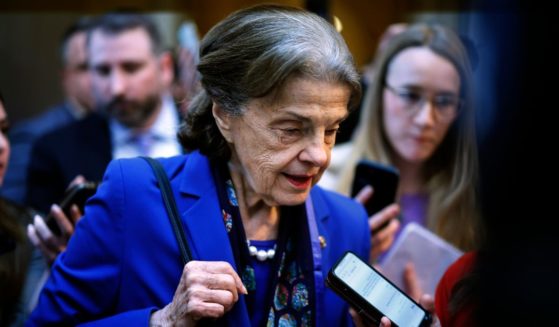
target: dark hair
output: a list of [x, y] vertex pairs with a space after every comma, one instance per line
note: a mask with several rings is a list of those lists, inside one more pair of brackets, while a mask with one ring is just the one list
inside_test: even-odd
[[69, 26], [64, 32], [61, 38], [60, 43], [60, 57], [63, 64], [66, 64], [67, 60], [67, 49], [70, 39], [74, 36], [79, 33], [86, 33], [92, 25], [92, 18], [88, 17], [82, 17]]
[[190, 104], [179, 137], [186, 150], [198, 150], [212, 159], [228, 160], [231, 154], [227, 143], [217, 127], [212, 112], [212, 106], [215, 101], [228, 115], [243, 115], [243, 106], [249, 99], [263, 97], [281, 89], [289, 78], [297, 76], [310, 79], [345, 83], [351, 90], [349, 109], [359, 102], [361, 91], [358, 74], [355, 68], [352, 57], [343, 39], [330, 23], [318, 16], [302, 9], [292, 7], [272, 5], [258, 5], [253, 7], [235, 12], [212, 28], [201, 41], [199, 71], [201, 75], [202, 90], [196, 95]]
[[156, 25], [150, 17], [142, 14], [130, 12], [112, 12], [98, 17], [94, 20], [88, 33], [87, 42], [89, 45], [91, 35], [94, 31], [99, 30], [107, 34], [114, 35], [122, 33], [131, 29], [140, 28], [144, 29], [148, 33], [152, 46], [153, 53], [160, 54], [165, 50], [163, 44], [162, 38]]

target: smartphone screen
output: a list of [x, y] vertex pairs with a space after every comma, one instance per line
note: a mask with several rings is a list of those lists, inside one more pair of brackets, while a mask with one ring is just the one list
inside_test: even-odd
[[369, 216], [373, 215], [383, 209], [387, 206], [395, 202], [399, 179], [399, 173], [396, 168], [368, 160], [362, 160], [356, 165], [355, 174], [352, 187], [352, 196], [355, 196], [361, 189], [367, 185], [371, 185], [374, 189], [374, 192], [371, 198], [365, 203], [365, 207]]
[[332, 271], [335, 278], [359, 295], [369, 304], [383, 315], [399, 326], [408, 326], [417, 327], [431, 320], [430, 316], [431, 315], [374, 269], [364, 262], [353, 253], [348, 251]]

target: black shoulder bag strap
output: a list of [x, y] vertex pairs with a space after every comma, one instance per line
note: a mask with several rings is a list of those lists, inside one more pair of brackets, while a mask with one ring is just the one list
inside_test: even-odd
[[160, 163], [155, 159], [147, 157], [140, 157], [145, 160], [146, 160], [153, 170], [158, 182], [161, 192], [163, 201], [174, 231], [175, 236], [179, 245], [183, 266], [190, 261], [192, 257], [184, 231], [182, 223], [179, 216], [177, 207], [167, 175]]

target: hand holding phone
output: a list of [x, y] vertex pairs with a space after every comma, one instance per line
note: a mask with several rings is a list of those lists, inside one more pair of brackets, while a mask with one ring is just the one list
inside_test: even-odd
[[387, 206], [395, 202], [399, 179], [399, 173], [397, 169], [391, 166], [384, 165], [370, 160], [362, 160], [358, 162], [355, 170], [355, 174], [352, 187], [352, 196], [355, 197], [362, 189], [368, 185], [372, 186], [374, 190], [372, 196], [364, 204], [368, 214], [370, 216], [378, 212]]
[[[62, 201], [59, 206], [63, 212], [67, 217], [71, 217], [71, 213], [70, 210], [71, 206], [75, 204], [82, 213], [83, 214], [85, 203], [89, 197], [95, 194], [98, 184], [94, 182], [83, 182], [71, 186], [66, 192], [64, 197]], [[54, 216], [51, 213], [47, 216], [46, 221], [47, 225], [53, 234], [60, 236], [62, 233], [58, 224]]]
[[402, 291], [375, 269], [360, 259], [357, 255], [349, 251], [330, 269], [325, 283], [360, 313], [375, 323], [379, 323], [381, 318], [385, 316], [392, 321], [394, 326], [410, 327], [429, 326], [433, 319], [431, 314]]

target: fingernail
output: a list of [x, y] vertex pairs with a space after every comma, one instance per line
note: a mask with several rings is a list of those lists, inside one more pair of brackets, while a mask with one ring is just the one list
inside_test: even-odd
[[60, 211], [61, 211], [60, 207], [56, 204], [52, 204], [51, 206], [51, 210]]
[[244, 284], [242, 284], [242, 293], [246, 295], [248, 294], [248, 292]]

